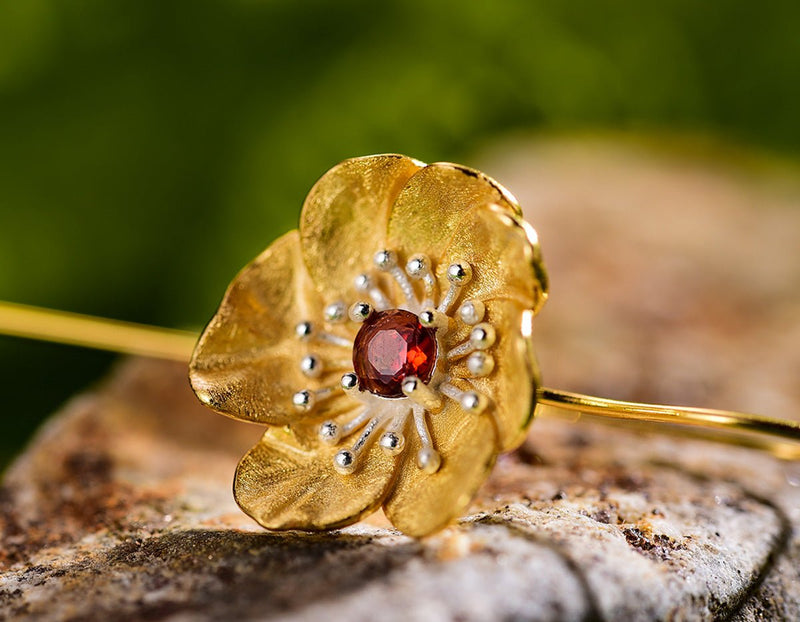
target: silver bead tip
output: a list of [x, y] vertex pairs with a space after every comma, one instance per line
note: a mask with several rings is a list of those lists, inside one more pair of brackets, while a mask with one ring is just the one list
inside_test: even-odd
[[420, 469], [429, 474], [432, 474], [439, 470], [441, 463], [441, 456], [437, 451], [430, 447], [424, 447], [417, 453], [417, 465]]
[[340, 438], [341, 432], [337, 424], [332, 421], [326, 421], [320, 425], [319, 433], [320, 439], [325, 443], [331, 445], [336, 444]]
[[378, 270], [387, 271], [397, 266], [397, 255], [393, 251], [387, 250], [381, 250], [376, 253], [373, 258], [374, 264]]
[[469, 263], [465, 262], [458, 262], [450, 265], [447, 270], [447, 277], [450, 282], [456, 285], [464, 285], [472, 278], [472, 269]]
[[310, 390], [302, 390], [295, 393], [292, 398], [293, 404], [298, 411], [309, 411], [313, 406], [315, 402], [315, 396]]
[[403, 435], [395, 432], [386, 432], [381, 437], [379, 444], [386, 454], [394, 456], [399, 454], [403, 451], [405, 444], [405, 439]]
[[339, 451], [334, 455], [333, 462], [335, 470], [341, 474], [346, 475], [350, 474], [355, 470], [356, 462], [356, 457], [351, 450], [344, 449]]

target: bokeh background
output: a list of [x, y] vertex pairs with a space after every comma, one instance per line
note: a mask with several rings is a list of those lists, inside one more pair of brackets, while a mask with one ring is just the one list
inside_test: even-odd
[[[284, 1], [29, 0], [0, 3], [0, 298], [161, 325], [197, 329], [208, 319], [231, 276], [275, 237], [294, 226], [303, 197], [318, 176], [343, 157], [396, 150], [428, 161], [453, 160], [471, 164], [486, 145], [511, 134], [615, 132], [667, 136], [700, 135], [791, 160], [800, 152], [800, 4], [796, 0], [703, 2], [680, 0], [637, 2], [520, 0], [516, 1], [290, 2]], [[42, 419], [76, 391], [101, 377], [115, 356], [2, 337], [0, 347], [3, 397], [0, 466], [19, 450]]]

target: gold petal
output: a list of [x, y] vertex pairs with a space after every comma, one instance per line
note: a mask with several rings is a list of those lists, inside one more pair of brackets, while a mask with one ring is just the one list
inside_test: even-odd
[[272, 429], [243, 457], [237, 469], [234, 484], [234, 495], [241, 509], [267, 529], [280, 530], [294, 529], [311, 531], [331, 529], [350, 525], [379, 507], [393, 479], [396, 459], [386, 456], [376, 442], [362, 457], [364, 463], [351, 475], [342, 475], [334, 470], [332, 460], [338, 448], [319, 445], [310, 449], [305, 448], [286, 429]]
[[390, 208], [408, 179], [424, 165], [406, 156], [389, 154], [362, 157], [346, 160], [331, 169], [315, 184], [305, 201], [300, 220], [300, 230], [303, 252], [308, 271], [318, 288], [332, 298], [346, 294], [350, 289], [354, 277], [372, 266], [373, 254], [384, 247]]
[[[319, 380], [311, 380], [301, 373], [300, 364], [301, 358], [311, 350], [325, 360], [350, 359], [351, 349], [316, 342], [307, 346], [295, 336], [294, 326], [299, 322], [320, 316], [323, 305], [306, 272], [300, 253], [298, 231], [292, 231], [277, 240], [236, 277], [226, 292], [218, 310], [200, 337], [190, 364], [190, 382], [200, 400], [222, 414], [252, 422], [281, 425], [294, 422], [303, 418], [292, 406], [293, 393], [305, 388], [316, 389], [324, 383]], [[316, 419], [351, 406], [351, 398], [339, 394], [319, 403], [312, 413]], [[336, 376], [322, 379], [328, 384], [336, 386]]]
[[450, 163], [436, 163], [426, 167], [411, 178], [398, 197], [390, 215], [387, 244], [405, 257], [421, 252], [430, 256], [436, 263], [441, 286], [447, 288], [444, 272], [451, 261], [462, 259], [471, 262], [475, 274], [465, 294], [474, 297], [518, 296], [521, 300], [532, 299], [531, 307], [537, 307], [543, 300], [547, 285], [535, 231], [521, 219], [521, 211], [512, 195], [494, 180], [472, 169]]
[[395, 527], [410, 536], [421, 537], [438, 531], [463, 514], [493, 466], [497, 453], [495, 427], [489, 415], [466, 415], [456, 403], [448, 399], [441, 413], [427, 416], [435, 449], [441, 454], [442, 464], [435, 474], [427, 474], [416, 466], [416, 456], [421, 446], [418, 436], [411, 430], [412, 422], [406, 433], [407, 441], [403, 464], [394, 487], [389, 494], [384, 505], [386, 515]]
[[461, 221], [458, 231], [439, 257], [438, 274], [441, 287], [447, 287], [446, 270], [451, 263], [465, 260], [473, 268], [473, 278], [460, 292], [460, 301], [470, 299], [513, 298], [525, 306], [538, 311], [546, 299], [548, 285], [537, 237], [532, 227], [522, 219], [509, 213], [507, 209], [495, 204], [477, 205]]
[[[399, 195], [392, 212], [389, 225], [389, 245], [406, 256], [419, 252], [427, 253], [436, 263], [440, 290], [447, 291], [446, 270], [450, 263], [464, 261], [470, 264], [473, 273], [471, 281], [460, 292], [457, 304], [468, 299], [481, 299], [487, 306], [487, 320], [495, 326], [498, 340], [491, 352], [497, 364], [489, 377], [475, 380], [475, 387], [493, 400], [492, 414], [497, 422], [500, 448], [505, 452], [521, 444], [532, 416], [538, 373], [530, 337], [530, 331], [533, 315], [546, 300], [548, 284], [536, 233], [521, 217], [513, 197], [498, 184], [482, 174], [451, 164], [432, 164], [416, 174]], [[454, 331], [447, 336], [447, 348], [467, 340], [471, 327], [456, 321]], [[462, 362], [449, 371], [452, 375], [466, 377], [466, 365]]]
[[[510, 451], [522, 443], [533, 417], [536, 401], [536, 389], [539, 383], [539, 372], [531, 337], [533, 312], [514, 300], [508, 299], [485, 300], [486, 313], [485, 320], [495, 328], [496, 342], [487, 352], [495, 361], [494, 370], [486, 377], [470, 378], [465, 359], [461, 359], [448, 370], [453, 377], [468, 379], [475, 390], [489, 398], [490, 404], [486, 412], [493, 417], [497, 427], [500, 452]], [[464, 340], [468, 339], [469, 327], [462, 327], [458, 332], [457, 338]]]

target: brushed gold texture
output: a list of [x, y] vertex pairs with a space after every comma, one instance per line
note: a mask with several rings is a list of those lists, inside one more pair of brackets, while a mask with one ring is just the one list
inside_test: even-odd
[[[422, 537], [443, 528], [464, 512], [500, 453], [520, 444], [534, 416], [598, 417], [605, 422], [617, 421], [764, 450], [787, 460], [800, 460], [800, 423], [731, 411], [625, 402], [541, 387], [533, 345], [534, 317], [547, 298], [547, 278], [536, 233], [523, 218], [514, 197], [495, 181], [472, 169], [448, 163], [428, 164], [393, 154], [354, 158], [332, 168], [312, 189], [301, 213], [300, 230], [282, 236], [237, 275], [193, 350], [189, 368], [191, 384], [200, 401], [226, 416], [268, 426], [261, 440], [242, 458], [235, 475], [234, 496], [243, 510], [267, 529], [316, 531], [347, 526], [382, 506], [390, 521], [405, 534]], [[352, 387], [346, 392], [338, 382], [343, 372], [352, 370], [353, 341], [360, 324], [328, 318], [323, 310], [332, 302], [347, 304], [376, 294], [383, 308], [412, 308], [426, 326], [435, 326], [438, 356], [428, 385], [413, 377], [402, 398], [386, 399]], [[0, 333], [184, 361], [192, 338], [188, 333], [0, 302]], [[401, 272], [406, 261], [416, 254], [425, 254], [431, 271], [427, 280], [407, 281]], [[353, 275], [370, 272], [373, 285], [368, 292], [354, 290]], [[372, 266], [374, 252], [386, 249], [396, 254], [387, 265]], [[323, 367], [314, 374], [300, 365], [311, 353]], [[470, 366], [471, 350], [481, 347], [480, 364]], [[326, 439], [321, 430], [347, 430], [346, 434]], [[477, 301], [465, 316], [457, 309], [467, 300]], [[347, 469], [333, 459], [349, 451]], [[309, 396], [309, 404], [295, 404], [296, 395]], [[454, 276], [447, 271], [451, 263], [463, 264]], [[483, 329], [483, 338], [471, 339], [473, 329]], [[432, 302], [440, 308], [433, 313], [425, 308]], [[297, 332], [298, 323], [314, 330]]]
[[259, 443], [244, 456], [237, 467], [234, 483], [234, 495], [238, 505], [261, 525], [271, 530], [325, 530], [352, 524], [379, 507], [396, 473], [393, 459], [387, 456], [375, 444], [370, 450], [363, 468], [348, 476], [337, 473], [331, 466], [331, 459], [337, 448], [325, 446], [310, 449], [302, 446], [290, 430], [278, 428], [268, 429]]
[[[240, 272], [226, 292], [218, 310], [201, 335], [190, 363], [190, 378], [193, 389], [201, 401], [221, 414], [251, 422], [273, 425], [285, 425], [302, 419], [291, 403], [293, 394], [303, 388], [318, 389], [322, 379], [308, 379], [300, 372], [299, 361], [306, 349], [295, 334], [295, 325], [303, 319], [318, 315], [323, 303], [306, 272], [300, 253], [299, 235], [293, 230], [277, 240], [263, 253]], [[329, 409], [335, 410], [345, 398], [339, 395], [321, 403], [316, 415], [324, 417]], [[317, 349], [325, 354], [336, 352], [337, 347], [321, 343]]]
[[531, 340], [520, 337], [526, 317], [531, 312], [514, 299], [494, 299], [485, 301], [486, 317], [495, 326], [502, 326], [505, 330], [498, 331], [496, 344], [488, 351], [495, 362], [494, 372], [484, 377], [471, 378], [464, 358], [452, 366], [450, 373], [457, 378], [470, 378], [473, 387], [491, 400], [487, 412], [496, 424], [500, 452], [512, 451], [523, 442], [532, 419], [536, 401], [536, 391], [540, 380]]
[[[284, 235], [237, 276], [200, 339], [190, 365], [191, 384], [202, 401], [225, 415], [273, 426], [239, 464], [235, 480], [235, 497], [245, 512], [269, 529], [321, 530], [350, 524], [383, 504], [388, 517], [398, 529], [412, 536], [425, 536], [446, 526], [464, 512], [500, 453], [520, 444], [534, 412], [538, 375], [531, 345], [531, 318], [547, 297], [547, 281], [535, 232], [521, 220], [521, 211], [510, 193], [482, 173], [451, 163], [425, 165], [411, 158], [392, 154], [349, 159], [331, 169], [315, 184], [304, 204], [299, 231]], [[311, 379], [300, 371], [299, 360], [312, 351], [324, 364], [353, 358], [352, 342], [359, 327], [355, 322], [328, 324], [322, 314], [325, 306], [336, 301], [350, 305], [368, 294], [354, 290], [353, 277], [366, 271], [384, 293], [390, 308], [411, 304], [420, 313], [427, 294], [421, 281], [410, 281], [412, 303], [397, 277], [373, 268], [374, 253], [383, 249], [395, 252], [399, 269], [417, 253], [427, 256], [436, 287], [436, 302], [450, 319], [439, 325], [436, 370], [420, 397], [391, 398], [342, 391], [329, 371]], [[484, 350], [495, 364], [483, 377], [472, 377], [465, 362], [473, 326], [459, 319], [458, 308], [466, 300], [480, 301], [495, 339]], [[352, 473], [336, 471], [332, 458], [367, 430], [369, 417], [380, 420], [357, 453]], [[296, 323], [305, 321], [349, 344], [297, 339]], [[451, 288], [446, 271], [452, 263], [463, 263], [471, 274], [453, 293], [450, 306], [440, 304]], [[375, 438], [391, 427], [405, 442], [395, 456], [383, 451]], [[292, 396], [301, 389], [328, 394], [306, 411], [293, 408]], [[341, 429], [356, 430], [349, 438], [325, 442], [317, 433], [325, 420]], [[487, 405], [478, 413], [465, 411], [459, 396], [478, 390]], [[419, 451], [435, 453], [437, 468], [419, 466]], [[369, 413], [359, 426], [347, 426], [366, 409]], [[460, 348], [463, 354], [448, 359], [447, 352]]]
[[386, 515], [394, 526], [408, 535], [421, 537], [440, 530], [463, 514], [481, 485], [489, 474], [497, 456], [496, 431], [490, 416], [485, 412], [480, 415], [465, 414], [454, 402], [448, 401], [441, 412], [429, 416], [431, 434], [442, 457], [441, 467], [436, 473], [430, 474], [416, 467], [413, 460], [420, 448], [420, 442], [416, 435], [408, 435], [410, 445], [406, 449], [407, 462], [400, 471], [397, 480], [384, 505]]
[[314, 185], [304, 203], [299, 227], [307, 269], [318, 288], [333, 301], [350, 293], [353, 277], [371, 266], [374, 253], [385, 247], [387, 223], [395, 199], [410, 177], [425, 165], [413, 159], [395, 154], [350, 158], [332, 168]]

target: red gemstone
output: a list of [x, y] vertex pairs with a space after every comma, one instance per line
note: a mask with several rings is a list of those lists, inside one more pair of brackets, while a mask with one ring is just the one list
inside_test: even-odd
[[354, 370], [359, 379], [361, 389], [383, 397], [392, 398], [402, 397], [401, 383], [408, 376], [418, 376], [424, 383], [429, 381], [434, 369], [437, 352], [435, 329], [423, 327], [415, 314], [405, 310], [393, 309], [373, 313], [363, 324], [355, 339], [353, 354]]

